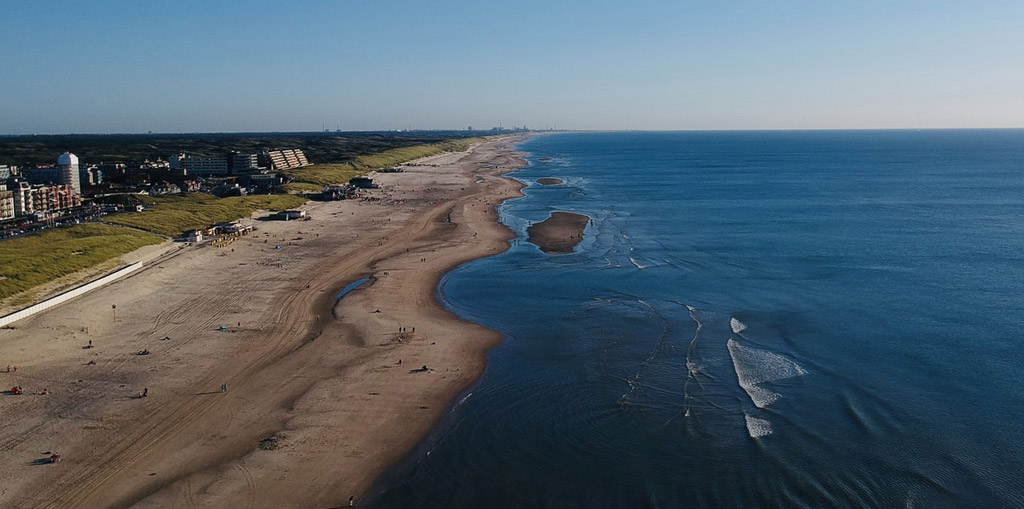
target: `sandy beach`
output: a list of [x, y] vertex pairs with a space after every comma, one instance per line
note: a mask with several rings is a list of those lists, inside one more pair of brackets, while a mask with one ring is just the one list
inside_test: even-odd
[[[440, 276], [462, 262], [504, 251], [512, 232], [496, 221], [495, 204], [519, 194], [520, 183], [499, 176], [523, 163], [511, 137], [482, 143], [468, 152], [441, 154], [404, 167], [404, 172], [374, 175], [383, 188], [370, 192], [371, 200], [308, 203], [309, 221], [251, 221], [257, 232], [223, 247], [165, 243], [132, 256], [149, 260], [144, 270], [0, 331], [0, 389], [22, 386], [25, 395], [0, 394], [0, 507], [332, 507], [358, 500], [379, 473], [408, 453], [438, 420], [454, 397], [483, 371], [486, 351], [502, 339], [496, 332], [460, 320], [439, 305], [433, 295]], [[336, 296], [343, 287], [364, 277], [369, 280], [337, 301]], [[44, 462], [53, 452], [62, 455], [58, 464]]]
[[543, 221], [532, 225], [527, 229], [528, 235], [528, 241], [538, 246], [543, 252], [551, 254], [561, 254], [572, 253], [576, 245], [582, 241], [584, 231], [590, 220], [588, 216], [570, 212], [556, 211]]

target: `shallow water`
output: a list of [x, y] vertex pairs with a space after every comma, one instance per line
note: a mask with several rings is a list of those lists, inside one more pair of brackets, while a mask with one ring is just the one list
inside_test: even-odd
[[[464, 265], [443, 278], [438, 294], [455, 313], [503, 332], [507, 339], [490, 353], [486, 375], [455, 403], [447, 418], [417, 452], [378, 483], [368, 504], [377, 507], [820, 507], [824, 506], [979, 507], [1024, 506], [1024, 433], [1019, 426], [1024, 296], [1024, 130], [996, 131], [874, 131], [561, 134], [526, 142], [532, 165], [512, 175], [528, 184], [525, 197], [504, 203], [502, 219], [520, 235], [508, 252]], [[575, 254], [549, 256], [524, 241], [526, 227], [554, 210], [575, 211], [594, 218]], [[563, 185], [541, 186], [537, 177], [564, 178]]]
[[341, 300], [347, 294], [364, 284], [370, 281], [370, 277], [365, 277], [348, 284], [339, 291], [335, 298], [336, 302]]

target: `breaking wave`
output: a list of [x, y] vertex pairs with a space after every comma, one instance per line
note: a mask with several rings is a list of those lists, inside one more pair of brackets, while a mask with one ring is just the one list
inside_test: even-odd
[[734, 317], [730, 319], [730, 325], [732, 330], [735, 334], [739, 334], [746, 330], [746, 325], [736, 318]]
[[773, 430], [770, 422], [764, 419], [753, 417], [744, 413], [748, 433], [751, 438], [757, 438], [766, 436], [772, 434]]
[[733, 339], [729, 339], [727, 345], [737, 376], [739, 384], [749, 396], [756, 407], [764, 408], [783, 397], [777, 393], [760, 386], [761, 383], [800, 376], [808, 373], [803, 368], [793, 361], [781, 355], [764, 350], [744, 346]]

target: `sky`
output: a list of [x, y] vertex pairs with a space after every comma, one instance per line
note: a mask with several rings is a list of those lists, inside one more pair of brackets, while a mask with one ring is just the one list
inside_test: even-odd
[[618, 0], [418, 1], [379, 0], [279, 1], [0, 1], [0, 134], [289, 131], [489, 128], [496, 125], [538, 128], [617, 130], [1023, 127], [1024, 115], [1024, 1], [873, 0], [847, 1]]

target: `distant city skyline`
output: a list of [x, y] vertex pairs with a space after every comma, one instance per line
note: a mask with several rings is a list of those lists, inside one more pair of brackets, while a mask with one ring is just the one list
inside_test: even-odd
[[269, 1], [144, 3], [120, 1], [97, 2], [6, 2], [4, 51], [0, 53], [0, 134], [317, 131], [321, 130], [488, 129], [492, 126], [600, 130], [943, 128], [1024, 127], [1024, 36], [1024, 4], [1000, 0], [978, 4], [944, 1], [830, 3], [791, 1], [765, 3], [649, 1], [630, 2], [586, 1], [496, 3], [387, 1], [307, 2], [299, 6]]

